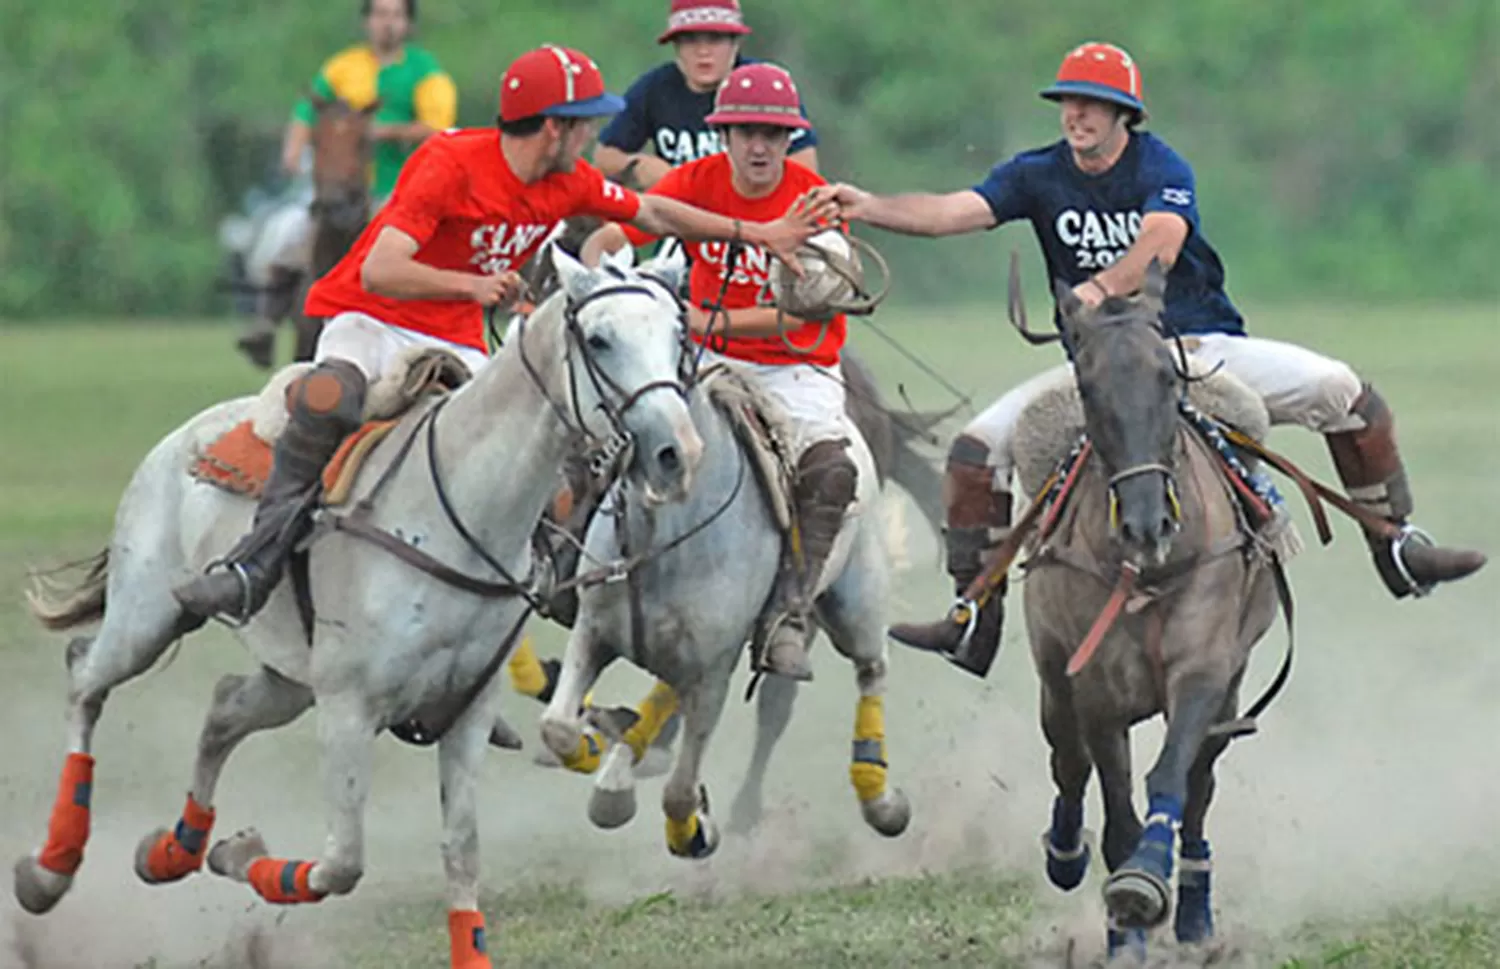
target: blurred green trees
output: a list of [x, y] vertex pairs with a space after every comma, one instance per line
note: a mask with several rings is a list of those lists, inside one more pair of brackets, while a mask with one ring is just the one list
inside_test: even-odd
[[[1036, 96], [1069, 46], [1087, 39], [1110, 39], [1128, 48], [1142, 66], [1154, 129], [1195, 164], [1206, 228], [1229, 266], [1231, 294], [1239, 298], [1496, 298], [1500, 293], [1500, 7], [1494, 0], [1369, 0], [1341, 3], [1138, 0], [1130, 5], [1078, 0], [857, 0], [810, 4], [803, 0], [744, 0], [754, 33], [746, 52], [778, 60], [794, 71], [821, 134], [824, 172], [878, 190], [951, 189], [973, 184], [1001, 157], [1056, 137], [1056, 113]], [[103, 313], [198, 314], [224, 304], [211, 287], [220, 262], [216, 223], [274, 165], [276, 140], [292, 101], [325, 56], [358, 37], [358, 1], [76, 0], [51, 4], [0, 0], [0, 317], [49, 317]], [[615, 90], [670, 53], [654, 44], [666, 0], [422, 0], [419, 40], [438, 54], [460, 84], [462, 124], [490, 123], [499, 73], [515, 53], [552, 40], [590, 51]], [[998, 240], [882, 240], [898, 270], [895, 298], [903, 302], [969, 301], [993, 296], [1008, 245], [1031, 246], [1021, 228]]]

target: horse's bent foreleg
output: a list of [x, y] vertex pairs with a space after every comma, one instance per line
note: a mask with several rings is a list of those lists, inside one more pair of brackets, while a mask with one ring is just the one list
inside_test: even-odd
[[1208, 731], [1218, 717], [1226, 698], [1227, 682], [1204, 672], [1179, 675], [1169, 698], [1168, 727], [1161, 753], [1147, 778], [1149, 805], [1145, 828], [1131, 857], [1113, 874], [1105, 886], [1105, 898], [1112, 917], [1124, 928], [1150, 928], [1162, 923], [1170, 913], [1169, 885], [1172, 875], [1176, 835], [1182, 821], [1190, 771]]
[[798, 691], [798, 682], [785, 677], [769, 676], [760, 683], [757, 698], [756, 736], [748, 770], [731, 808], [729, 830], [734, 833], [748, 833], [758, 825], [763, 815], [764, 794], [763, 788], [771, 754], [790, 723]]
[[1053, 679], [1043, 675], [1041, 692], [1041, 721], [1044, 734], [1051, 748], [1051, 772], [1058, 793], [1054, 801], [1051, 824], [1043, 838], [1047, 876], [1053, 885], [1065, 891], [1071, 891], [1081, 883], [1086, 874], [1090, 858], [1089, 846], [1083, 838], [1084, 798], [1093, 765], [1084, 743], [1069, 684], [1064, 674]]
[[706, 792], [700, 784], [702, 762], [707, 746], [721, 714], [729, 687], [729, 668], [709, 669], [696, 686], [681, 696], [683, 731], [681, 745], [673, 771], [663, 788], [663, 806], [668, 849], [675, 856], [694, 859], [708, 858], [718, 847], [719, 833], [709, 814]]
[[484, 917], [478, 907], [480, 866], [477, 812], [478, 774], [487, 745], [492, 716], [490, 699], [498, 692], [493, 682], [457, 720], [439, 743], [440, 796], [444, 829], [442, 852], [447, 882], [451, 969], [490, 969], [491, 963], [487, 954]]
[[376, 729], [364, 711], [363, 696], [338, 694], [328, 697], [318, 697], [318, 730], [323, 766], [325, 806], [330, 813], [327, 840], [323, 854], [316, 862], [271, 858], [259, 833], [250, 828], [216, 844], [207, 857], [212, 872], [250, 884], [266, 901], [278, 904], [316, 903], [328, 895], [349, 894], [362, 876], [364, 863], [364, 814], [369, 792]]
[[[660, 734], [664, 724], [676, 716], [679, 704], [676, 692], [665, 682], [658, 680], [633, 713], [633, 722], [610, 738], [613, 742], [597, 774], [588, 809], [590, 820], [598, 827], [609, 829], [617, 828], [632, 820], [636, 812], [635, 784], [636, 778], [635, 765], [640, 762]], [[591, 735], [585, 734], [586, 744]]]
[[215, 688], [213, 702], [201, 730], [192, 784], [183, 813], [173, 829], [159, 829], [146, 836], [138, 846], [135, 865], [137, 875], [150, 885], [178, 880], [201, 868], [215, 816], [213, 806], [214, 794], [222, 770], [230, 755], [245, 738], [258, 731], [280, 727], [296, 719], [313, 704], [312, 691], [279, 675], [267, 666], [248, 676], [232, 675], [222, 678]]
[[[1115, 724], [1090, 724], [1085, 729], [1085, 742], [1099, 775], [1105, 819], [1102, 841], [1102, 855], [1108, 871], [1114, 872], [1126, 863], [1140, 839], [1142, 827], [1134, 807], [1131, 750], [1128, 728]], [[1107, 942], [1110, 959], [1124, 955], [1144, 960], [1146, 948], [1146, 934], [1143, 928], [1122, 925], [1111, 915], [1107, 927]]]
[[596, 730], [586, 729], [580, 713], [584, 698], [604, 668], [615, 657], [580, 623], [575, 626], [569, 638], [555, 690], [541, 718], [542, 741], [567, 769], [581, 773], [592, 774], [599, 768], [604, 750], [604, 740]]
[[43, 848], [18, 860], [13, 869], [13, 889], [21, 907], [34, 915], [50, 911], [70, 888], [75, 873], [81, 865], [90, 830], [94, 761], [91, 752], [92, 736], [110, 690], [149, 669], [173, 641], [194, 627], [180, 623], [180, 611], [166, 588], [138, 592], [143, 583], [127, 581], [124, 575], [111, 575], [108, 612], [95, 639], [75, 638], [67, 648], [69, 683], [66, 754]]

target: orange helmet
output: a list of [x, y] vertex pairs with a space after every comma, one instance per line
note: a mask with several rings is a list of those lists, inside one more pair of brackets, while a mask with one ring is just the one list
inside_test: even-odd
[[1097, 42], [1089, 42], [1076, 47], [1065, 56], [1059, 68], [1055, 82], [1040, 93], [1041, 97], [1055, 101], [1065, 96], [1078, 96], [1094, 98], [1122, 106], [1135, 112], [1138, 120], [1143, 120], [1147, 113], [1142, 97], [1142, 87], [1140, 71], [1129, 54], [1118, 46]]

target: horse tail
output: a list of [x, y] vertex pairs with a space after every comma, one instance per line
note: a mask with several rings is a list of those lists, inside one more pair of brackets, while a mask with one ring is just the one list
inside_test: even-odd
[[[31, 613], [43, 627], [55, 631], [67, 630], [102, 618], [105, 612], [109, 553], [107, 547], [88, 559], [63, 565], [44, 572], [33, 571], [26, 598]], [[62, 583], [52, 577], [75, 568], [86, 570], [82, 579], [72, 584]]]

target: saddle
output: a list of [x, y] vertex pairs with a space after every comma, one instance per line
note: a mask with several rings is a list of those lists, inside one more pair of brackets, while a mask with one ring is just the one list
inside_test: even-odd
[[[335, 508], [347, 501], [369, 455], [408, 412], [430, 396], [444, 394], [464, 384], [471, 376], [467, 367], [454, 355], [437, 347], [404, 351], [389, 371], [371, 385], [366, 397], [363, 425], [345, 440], [323, 472], [323, 505]], [[259, 499], [271, 471], [275, 444], [289, 420], [284, 397], [290, 383], [314, 367], [309, 363], [296, 363], [282, 369], [270, 379], [252, 406], [251, 415], [230, 428], [195, 454], [189, 471], [194, 477], [234, 494]]]

